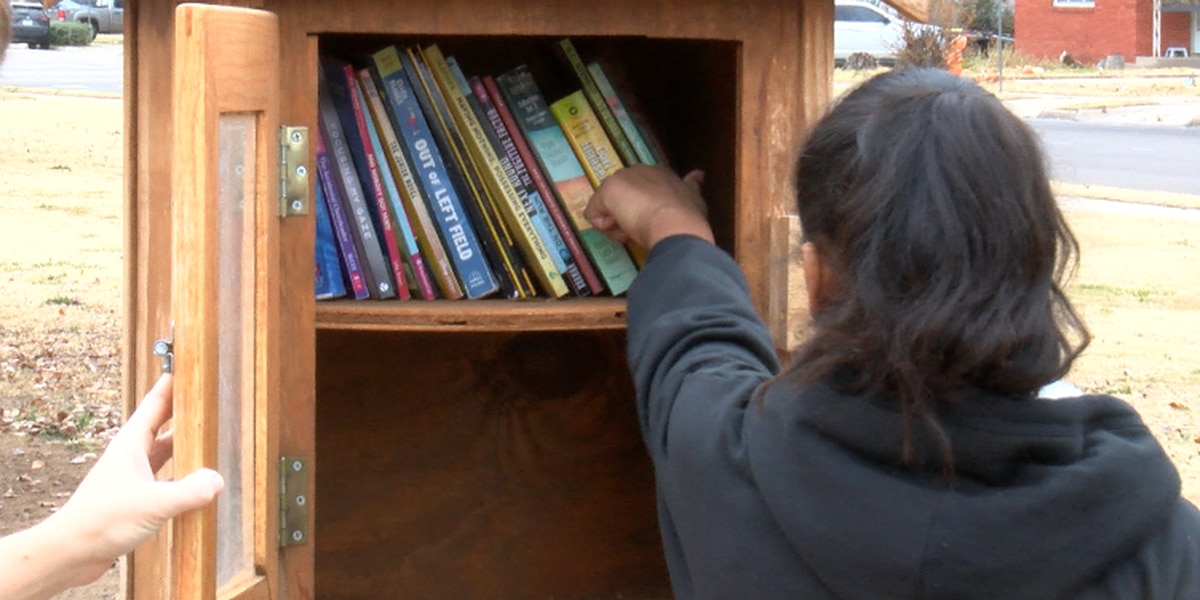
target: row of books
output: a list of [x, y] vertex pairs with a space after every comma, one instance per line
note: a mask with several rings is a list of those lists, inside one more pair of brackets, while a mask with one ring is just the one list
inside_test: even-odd
[[386, 47], [357, 63], [330, 56], [321, 56], [316, 154], [316, 298], [413, 299], [549, 298], [624, 294], [636, 275], [643, 252], [608, 239], [584, 220], [583, 210], [600, 181], [625, 165], [666, 163], [660, 147], [623, 101], [600, 62], [585, 63], [569, 38], [556, 42], [554, 50], [573, 74], [578, 90], [548, 102], [526, 63], [496, 75], [467, 75], [454, 57], [444, 55], [438, 46]]

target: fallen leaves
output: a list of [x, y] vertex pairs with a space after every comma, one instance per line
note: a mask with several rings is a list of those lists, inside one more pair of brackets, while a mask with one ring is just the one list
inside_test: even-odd
[[[100, 445], [87, 442], [62, 442], [24, 436], [0, 435], [0, 508], [0, 537], [21, 528], [24, 523], [42, 518], [60, 509], [70, 497], [78, 483], [98, 458], [100, 453]], [[81, 444], [95, 446], [79, 448]]]
[[92, 452], [82, 454], [78, 455], [70, 459], [69, 464], [84, 464], [90, 461], [95, 461], [98, 457], [97, 453]]

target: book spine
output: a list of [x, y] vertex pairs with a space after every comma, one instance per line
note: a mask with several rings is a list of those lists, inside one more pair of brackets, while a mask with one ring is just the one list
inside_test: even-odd
[[428, 257], [431, 274], [443, 299], [457, 300], [463, 297], [464, 293], [453, 268], [453, 261], [441, 238], [438, 225], [431, 213], [413, 160], [406, 145], [400, 139], [405, 123], [405, 113], [399, 111], [394, 100], [394, 92], [388, 90], [388, 86], [373, 60], [372, 73], [379, 85], [378, 89], [391, 127], [391, 137], [388, 141], [390, 166], [396, 171], [407, 194], [401, 196], [405, 210], [415, 227], [418, 243], [424, 256]]
[[496, 213], [488, 191], [468, 156], [465, 144], [449, 113], [449, 109], [418, 49], [410, 48], [400, 57], [405, 66], [405, 72], [419, 108], [425, 114], [435, 147], [444, 159], [443, 165], [449, 178], [449, 187], [457, 191], [468, 220], [476, 229], [485, 260], [491, 266], [499, 288], [504, 297], [511, 299], [525, 298], [536, 294], [509, 233]]
[[460, 131], [465, 137], [468, 151], [483, 175], [484, 181], [498, 202], [499, 213], [507, 222], [528, 265], [545, 292], [555, 298], [567, 295], [569, 290], [545, 242], [539, 233], [511, 182], [466, 97], [462, 92], [440, 49], [434, 44], [423, 49], [426, 62], [432, 73], [433, 77], [446, 100], [451, 114]]
[[[402, 135], [414, 159], [414, 164], [445, 242], [468, 298], [481, 298], [498, 291], [498, 284], [480, 249], [480, 243], [472, 225], [467, 218], [457, 192], [451, 187], [442, 156], [438, 151], [427, 123], [415, 98], [397, 49], [393, 45], [376, 54], [376, 64], [387, 89]], [[385, 56], [389, 52], [395, 56]]]
[[638, 164], [638, 157], [634, 148], [610, 109], [603, 94], [592, 77], [590, 72], [578, 53], [572, 41], [568, 38], [562, 38], [557, 47], [575, 75], [582, 89], [583, 94], [597, 116], [604, 131], [610, 139], [618, 154], [621, 166]]
[[[567, 139], [583, 166], [592, 185], [598, 187], [604, 179], [621, 168], [616, 149], [604, 132], [599, 120], [580, 90], [557, 101], [550, 106], [551, 112], [558, 121]], [[626, 243], [626, 247], [635, 264], [639, 267], [645, 265], [647, 251], [631, 241]]]
[[327, 300], [345, 296], [347, 292], [343, 279], [343, 270], [340, 265], [339, 252], [328, 207], [322, 187], [319, 183], [315, 187], [316, 222], [315, 227], [314, 260], [315, 271], [314, 276], [315, 300]]
[[[515, 136], [520, 134], [506, 124], [495, 101], [480, 78], [475, 77], [468, 81], [461, 82], [471, 89], [472, 95], [477, 101], [481, 117], [488, 125], [489, 138], [501, 160], [510, 181], [522, 196], [524, 208], [538, 227], [539, 233], [557, 256], [563, 278], [574, 295], [585, 296], [593, 294], [591, 283], [583, 272], [583, 266], [591, 270], [572, 230], [568, 229], [564, 235], [549, 208], [555, 199], [544, 194], [534, 182], [529, 166], [517, 146]], [[599, 284], [593, 270], [590, 276]], [[572, 251], [572, 244], [578, 252]]]
[[357, 135], [356, 143], [360, 146], [352, 149], [352, 156], [361, 171], [364, 165], [366, 178], [360, 180], [368, 201], [374, 209], [375, 223], [390, 269], [396, 295], [399, 299], [407, 299], [411, 298], [404, 272], [404, 264], [400, 254], [397, 235], [388, 200], [385, 193], [377, 158], [370, 140], [372, 133], [365, 110], [365, 102], [359, 86], [354, 68], [347, 64], [342, 67], [343, 79]]
[[356, 300], [363, 300], [369, 298], [370, 294], [359, 260], [351, 225], [347, 218], [348, 212], [344, 206], [331, 168], [324, 141], [325, 137], [322, 126], [317, 136], [316, 161], [318, 180], [318, 187], [324, 191], [324, 198], [328, 206], [330, 217], [350, 288]]
[[579, 236], [537, 160], [496, 82], [491, 75], [483, 77], [483, 84], [523, 161], [528, 175], [544, 201], [546, 209], [571, 253], [580, 272], [587, 284], [591, 294], [600, 294], [604, 292], [605, 286], [584, 247]]
[[358, 179], [337, 111], [330, 96], [328, 85], [322, 85], [319, 94], [319, 112], [326, 136], [327, 151], [332, 157], [331, 166], [344, 197], [348, 216], [354, 224], [361, 258], [365, 257], [366, 270], [369, 274], [367, 280], [370, 285], [371, 297], [377, 299], [394, 298], [396, 294], [388, 265], [372, 221], [371, 212]]
[[[482, 107], [460, 67], [453, 57], [448, 57], [446, 60], [461, 92], [465, 97], [476, 120], [481, 124], [493, 154], [498, 158], [506, 176], [517, 192], [519, 204], [530, 218], [539, 237], [546, 246], [555, 269], [564, 281], [571, 293], [576, 293], [568, 271], [574, 268], [573, 261], [565, 260], [554, 240], [550, 239], [549, 234], [557, 232], [543, 210], [538, 211], [523, 187], [513, 177], [513, 167], [504, 155], [494, 131], [489, 125]], [[513, 242], [510, 246], [519, 258], [520, 252]], [[499, 223], [508, 231], [503, 219], [498, 219]], [[529, 285], [534, 288], [533, 279], [529, 277]], [[512, 240], [513, 236], [508, 233], [508, 239]]]
[[598, 187], [604, 179], [622, 167], [616, 150], [605, 134], [600, 122], [581, 91], [577, 91], [551, 104], [550, 111], [557, 121], [588, 176], [589, 180], [594, 187]]
[[413, 89], [418, 105], [427, 118], [435, 144], [445, 159], [445, 167], [452, 187], [458, 191], [469, 220], [475, 225], [485, 257], [493, 269], [502, 294], [511, 300], [535, 296], [537, 291], [516, 246], [511, 232], [497, 213], [497, 201], [483, 181], [483, 177], [470, 157], [465, 142], [450, 113], [449, 108], [419, 49], [409, 48], [401, 59], [407, 66], [405, 72]]
[[527, 66], [523, 65], [496, 77], [495, 81], [517, 124], [529, 145], [541, 171], [552, 184], [565, 212], [569, 216], [582, 244], [611, 294], [619, 295], [625, 292], [636, 276], [636, 268], [625, 248], [596, 230], [582, 215], [592, 194], [593, 189], [563, 132], [553, 117]]
[[404, 209], [400, 191], [383, 146], [380, 132], [394, 136], [377, 89], [368, 69], [358, 71], [359, 82], [366, 104], [364, 115], [373, 153], [376, 158], [379, 173], [386, 196], [393, 229], [397, 234], [398, 246], [407, 269], [406, 280], [421, 299], [434, 299], [436, 295], [433, 282], [415, 238], [415, 234]]
[[606, 104], [628, 139], [641, 163], [652, 166], [658, 164], [654, 154], [647, 144], [638, 127], [627, 110], [621, 98], [599, 62], [591, 62], [587, 66], [589, 72]]

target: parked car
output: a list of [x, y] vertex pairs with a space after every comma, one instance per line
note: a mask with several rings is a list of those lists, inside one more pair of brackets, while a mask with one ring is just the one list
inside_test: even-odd
[[50, 49], [50, 18], [42, 4], [35, 2], [16, 1], [11, 3], [11, 22], [12, 36], [11, 41], [15, 43], [27, 43], [30, 49], [40, 48]]
[[904, 21], [896, 14], [868, 0], [836, 0], [835, 5], [834, 40], [835, 50], [834, 57], [836, 66], [843, 66], [847, 58], [854, 54], [862, 53], [869, 54], [881, 65], [894, 66], [898, 50], [903, 43]]
[[62, 0], [51, 7], [51, 13], [59, 20], [63, 21], [84, 23], [91, 26], [93, 39], [99, 33], [123, 33], [123, 6], [124, 0]]
[[73, 0], [61, 0], [48, 8], [52, 20], [63, 21], [70, 21], [69, 17], [75, 15], [73, 14], [84, 6]]

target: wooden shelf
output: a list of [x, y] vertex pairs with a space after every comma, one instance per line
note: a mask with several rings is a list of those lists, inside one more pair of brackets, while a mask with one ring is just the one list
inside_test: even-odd
[[589, 298], [581, 299], [507, 301], [506, 300], [369, 302], [344, 301], [322, 302], [317, 304], [316, 329], [335, 330], [388, 331], [427, 331], [450, 332], [604, 330], [625, 329], [626, 301], [621, 298]]

